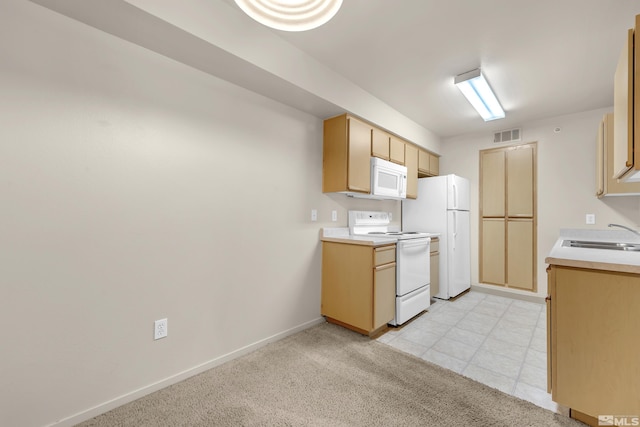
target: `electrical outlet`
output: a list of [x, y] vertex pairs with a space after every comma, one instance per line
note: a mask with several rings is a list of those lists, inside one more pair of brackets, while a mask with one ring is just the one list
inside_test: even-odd
[[595, 214], [586, 214], [586, 224], [591, 225], [595, 224], [596, 222]]
[[333, 222], [337, 221], [337, 210], [333, 210], [331, 214], [332, 220]]
[[154, 323], [154, 340], [157, 340], [168, 336], [168, 319], [166, 318], [164, 319], [156, 320]]

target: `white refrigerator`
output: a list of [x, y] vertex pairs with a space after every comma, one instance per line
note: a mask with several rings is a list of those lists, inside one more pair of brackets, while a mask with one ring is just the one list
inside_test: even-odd
[[408, 199], [402, 201], [402, 230], [440, 233], [440, 242], [439, 275], [440, 285], [439, 292], [434, 297], [442, 299], [448, 299], [456, 296], [470, 288], [470, 244], [469, 183], [468, 179], [455, 175], [454, 174], [419, 179], [417, 199], [413, 200]]

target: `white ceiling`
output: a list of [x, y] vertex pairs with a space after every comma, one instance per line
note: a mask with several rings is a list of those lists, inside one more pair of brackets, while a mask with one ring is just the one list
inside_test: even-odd
[[[628, 29], [634, 25], [634, 16], [640, 13], [640, 0], [344, 0], [343, 6], [333, 20], [321, 27], [307, 32], [293, 33], [271, 30], [278, 35], [419, 124], [444, 138], [475, 131], [508, 129], [535, 120], [605, 107], [613, 106], [613, 74]], [[480, 66], [506, 111], [506, 119], [484, 123], [453, 84], [454, 76]], [[224, 0], [235, 7], [233, 0]]]
[[[639, 0], [345, 0], [337, 15], [324, 26], [306, 32], [292, 33], [269, 29], [255, 22], [241, 11], [233, 0], [144, 0], [30, 0], [41, 5], [199, 69], [323, 118], [346, 111], [359, 115], [393, 131], [398, 127], [409, 139], [429, 145], [433, 134], [443, 138], [474, 132], [510, 129], [536, 120], [613, 106], [613, 75], [627, 32], [640, 12]], [[480, 66], [506, 111], [506, 119], [484, 123], [453, 84], [454, 76]]]

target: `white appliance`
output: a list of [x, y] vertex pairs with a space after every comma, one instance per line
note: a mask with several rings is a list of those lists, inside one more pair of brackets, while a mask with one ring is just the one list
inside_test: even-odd
[[380, 200], [388, 199], [397, 200], [406, 198], [407, 174], [407, 167], [382, 159], [375, 157], [371, 157], [370, 164], [370, 170], [371, 184], [370, 194], [350, 192], [346, 195], [353, 197], [359, 198], [382, 199]]
[[402, 203], [402, 230], [415, 230], [440, 233], [439, 244], [441, 254], [439, 262], [439, 268], [440, 290], [434, 297], [442, 299], [448, 299], [456, 296], [470, 288], [470, 220], [469, 181], [465, 178], [451, 174], [437, 177], [422, 178], [418, 180], [418, 190], [417, 199], [413, 200], [406, 199]]
[[375, 235], [396, 238], [396, 304], [395, 316], [390, 325], [401, 325], [428, 308], [430, 304], [430, 237], [427, 233], [394, 231], [390, 226], [390, 216], [388, 212], [365, 211], [349, 211], [349, 225], [350, 233], [356, 235]]

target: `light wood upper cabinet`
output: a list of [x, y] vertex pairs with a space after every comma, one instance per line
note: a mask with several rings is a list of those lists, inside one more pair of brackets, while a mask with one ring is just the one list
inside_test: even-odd
[[[437, 156], [421, 149], [417, 146], [371, 124], [346, 114], [324, 120], [323, 135], [323, 179], [322, 189], [323, 193], [334, 192], [370, 193], [371, 187], [371, 157], [377, 157], [407, 166], [407, 198], [417, 198], [417, 178], [424, 176], [436, 176], [439, 172], [439, 160]], [[421, 172], [421, 161], [424, 168]]]
[[372, 128], [369, 124], [347, 115], [341, 115], [324, 121], [323, 146], [323, 192], [335, 192], [348, 191], [370, 193], [370, 168]]
[[614, 115], [610, 113], [604, 116], [598, 130], [597, 144], [596, 183], [596, 196], [599, 198], [606, 196], [631, 195], [640, 195], [640, 182], [623, 182], [619, 181], [613, 177], [613, 151]]
[[414, 146], [407, 144], [405, 147], [405, 165], [407, 168], [407, 198], [412, 199], [416, 199], [418, 190], [418, 148]]
[[482, 217], [505, 217], [505, 195], [506, 165], [505, 160], [506, 152], [501, 150], [499, 151], [487, 151], [481, 152], [482, 198], [481, 213]]
[[640, 29], [640, 15], [636, 15], [635, 20], [635, 29], [628, 30], [625, 42], [619, 58], [614, 77], [614, 152], [612, 173], [614, 178], [619, 178], [625, 181], [640, 181], [640, 148], [634, 151], [634, 147], [640, 147], [640, 66], [634, 66], [640, 63], [640, 46], [635, 46], [635, 36]]
[[403, 165], [405, 165], [405, 143], [400, 139], [392, 135], [390, 138], [390, 161]]
[[533, 217], [533, 201], [534, 185], [533, 181], [534, 153], [534, 146], [530, 145], [521, 145], [515, 149], [506, 152], [507, 158], [507, 216], [511, 218], [516, 217]]
[[418, 167], [418, 177], [424, 177], [435, 176], [439, 175], [439, 158], [436, 156], [422, 149], [419, 149], [418, 158], [419, 156]]
[[371, 156], [381, 158], [386, 160], [390, 160], [390, 135], [382, 130], [376, 128], [372, 128]]

